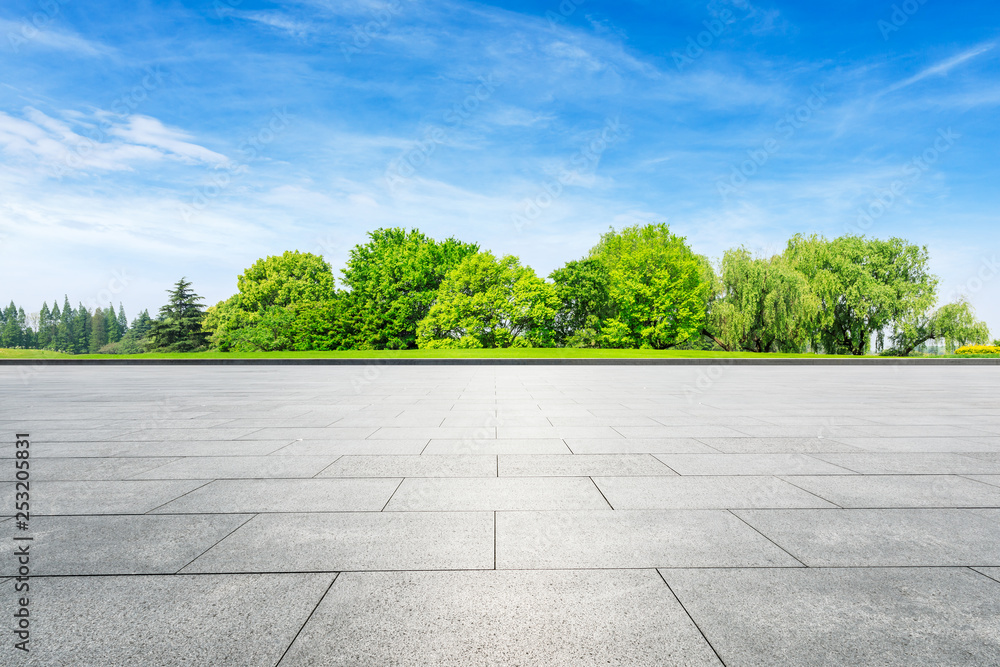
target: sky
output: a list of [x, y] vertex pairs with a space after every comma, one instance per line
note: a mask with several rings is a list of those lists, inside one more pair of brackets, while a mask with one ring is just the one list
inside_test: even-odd
[[792, 234], [898, 236], [928, 248], [943, 302], [965, 297], [1000, 336], [1000, 149], [1000, 4], [974, 1], [837, 2], [590, 0], [479, 2], [435, 0], [198, 0], [153, 1], [7, 0], [0, 7], [0, 299], [37, 312], [43, 300], [123, 305], [130, 319], [144, 308], [155, 314], [173, 283], [184, 275], [209, 306], [235, 293], [237, 276], [259, 258], [292, 250], [323, 254], [338, 276], [351, 248], [377, 227], [414, 227], [435, 238], [457, 237], [499, 254], [515, 254], [542, 276], [587, 252], [609, 228], [664, 221], [699, 253], [715, 259], [741, 245], [764, 257], [781, 251]]

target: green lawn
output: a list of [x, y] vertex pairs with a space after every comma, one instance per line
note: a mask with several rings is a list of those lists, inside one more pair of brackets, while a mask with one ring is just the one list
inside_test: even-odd
[[[0, 359], [268, 359], [273, 358], [296, 359], [546, 359], [686, 359], [764, 358], [768, 359], [789, 358], [827, 358], [870, 359], [875, 357], [857, 357], [842, 355], [732, 353], [679, 350], [625, 350], [558, 348], [541, 349], [537, 348], [510, 348], [485, 350], [409, 350], [318, 352], [281, 352], [235, 353], [207, 352], [187, 354], [166, 354], [152, 353], [133, 355], [70, 355], [48, 351], [0, 349]], [[997, 358], [997, 355], [981, 355], [975, 358]]]

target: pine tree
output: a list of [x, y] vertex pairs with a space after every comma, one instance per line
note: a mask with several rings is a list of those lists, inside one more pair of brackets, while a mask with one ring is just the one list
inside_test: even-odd
[[7, 348], [11, 348], [20, 347], [20, 332], [17, 321], [17, 309], [12, 300], [9, 305], [3, 310], [0, 328], [0, 347]]
[[118, 342], [122, 335], [118, 325], [118, 321], [112, 304], [109, 303], [109, 308], [104, 313], [105, 328], [107, 337], [107, 342], [110, 343]]
[[44, 302], [39, 314], [38, 332], [37, 337], [37, 349], [45, 349], [49, 345], [52, 336], [51, 325], [52, 315], [46, 302]]
[[98, 352], [102, 347], [108, 343], [107, 317], [105, 311], [98, 307], [93, 313], [91, 323], [91, 330], [88, 347], [89, 353], [93, 354]]
[[76, 354], [88, 353], [89, 349], [92, 323], [92, 318], [91, 314], [83, 304], [79, 303], [73, 323], [72, 330], [72, 352]]
[[68, 296], [64, 296], [64, 303], [59, 318], [53, 348], [58, 351], [68, 352], [72, 352], [73, 336], [73, 322], [75, 318], [75, 314], [68, 300]]
[[124, 337], [129, 329], [128, 322], [123, 306], [120, 301], [118, 314], [117, 319], [117, 324], [118, 330], [120, 334], [119, 338]]
[[206, 347], [208, 334], [202, 330], [202, 322], [205, 315], [203, 307], [199, 302], [204, 300], [190, 289], [191, 283], [182, 277], [175, 285], [173, 290], [168, 290], [169, 302], [161, 308], [157, 319], [153, 324], [150, 334], [150, 349], [163, 352], [192, 352]]
[[17, 314], [17, 320], [20, 333], [20, 347], [27, 349], [31, 349], [36, 347], [36, 343], [34, 333], [27, 323], [27, 316], [23, 308], [19, 306]]
[[152, 321], [148, 313], [148, 310], [144, 310], [134, 319], [128, 330], [129, 337], [137, 341], [145, 338], [148, 334], [152, 326]]

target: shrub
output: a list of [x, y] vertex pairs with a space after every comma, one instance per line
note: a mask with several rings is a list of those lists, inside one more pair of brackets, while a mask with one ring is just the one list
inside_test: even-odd
[[125, 338], [120, 341], [103, 345], [97, 352], [100, 354], [110, 354], [114, 355], [127, 354], [141, 354], [147, 352], [146, 343], [145, 339], [138, 340], [131, 338]]
[[996, 354], [1000, 354], [1000, 346], [996, 345], [969, 345], [957, 349], [954, 353], [961, 355], [975, 355]]

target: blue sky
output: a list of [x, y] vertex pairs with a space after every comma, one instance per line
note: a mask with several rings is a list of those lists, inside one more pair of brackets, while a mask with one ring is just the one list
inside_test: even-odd
[[235, 292], [237, 275], [259, 257], [295, 249], [323, 254], [338, 271], [351, 247], [379, 226], [417, 227], [433, 237], [455, 236], [501, 254], [516, 254], [543, 275], [585, 254], [609, 226], [666, 221], [700, 253], [718, 259], [727, 248], [743, 245], [759, 253], [779, 252], [793, 233], [895, 235], [928, 246], [944, 300], [964, 293], [1000, 336], [998, 107], [1000, 103], [1000, 7], [995, 3], [926, 1], [821, 3], [714, 0], [710, 2], [458, 2], [409, 0], [104, 2], [7, 0], [0, 10], [0, 297], [36, 311], [43, 300], [122, 301], [130, 318], [144, 307], [155, 313], [173, 281], [185, 274], [209, 305]]

